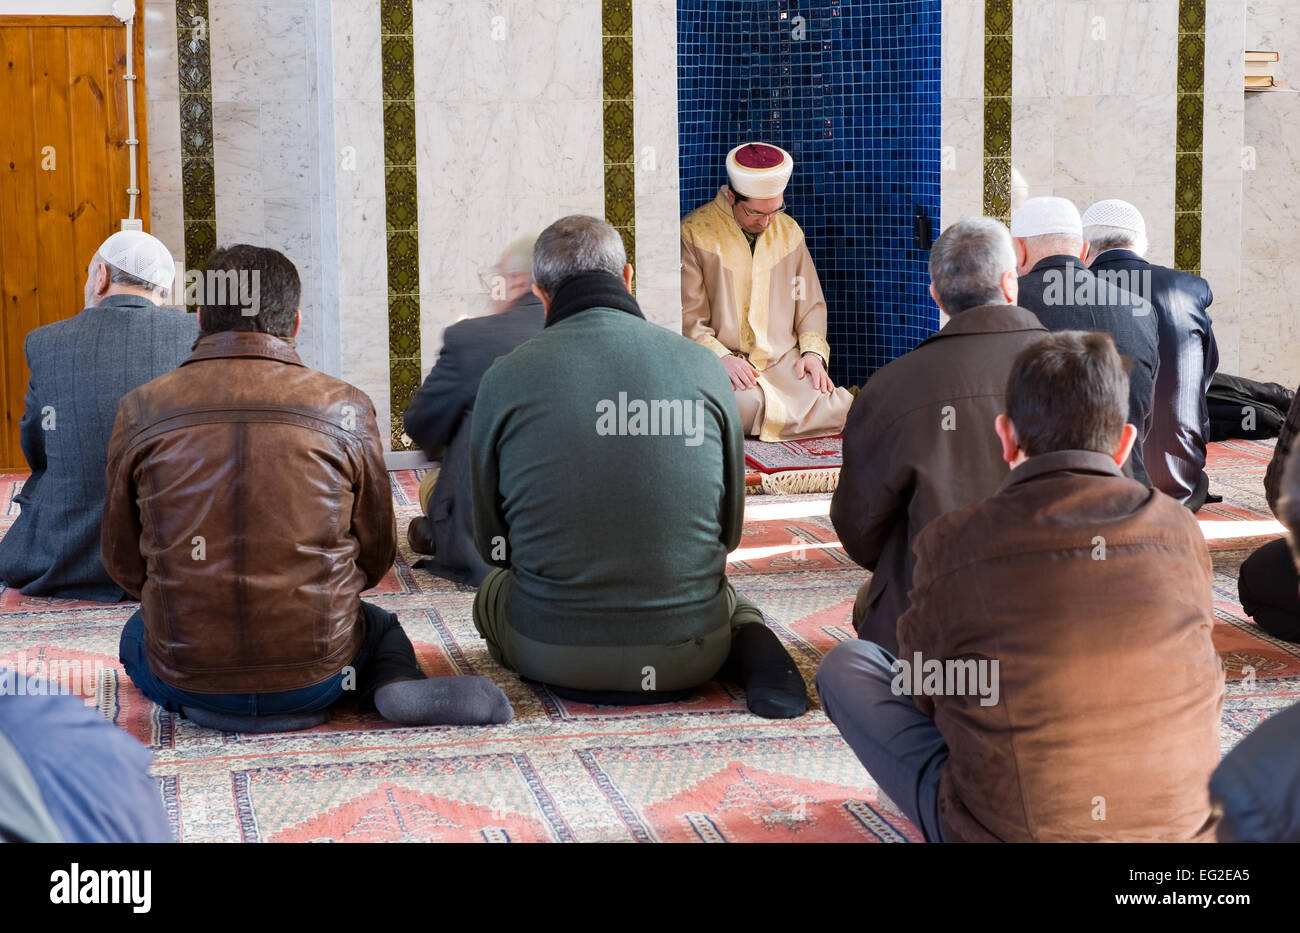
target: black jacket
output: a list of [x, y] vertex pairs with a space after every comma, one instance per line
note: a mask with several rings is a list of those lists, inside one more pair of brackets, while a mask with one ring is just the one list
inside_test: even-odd
[[[1157, 318], [1149, 302], [1097, 278], [1077, 258], [1060, 255], [1045, 258], [1019, 279], [1019, 295], [1017, 304], [1033, 312], [1049, 331], [1077, 330], [1107, 332], [1114, 339], [1118, 352], [1132, 362], [1128, 421], [1138, 428], [1140, 442], [1144, 442], [1151, 428], [1153, 396], [1160, 362]], [[1139, 443], [1135, 445], [1129, 460], [1134, 478], [1151, 486]]]
[[428, 508], [436, 554], [423, 565], [432, 572], [456, 582], [478, 586], [491, 569], [481, 558], [475, 546], [469, 464], [470, 421], [481, 379], [492, 363], [542, 331], [545, 316], [540, 300], [530, 293], [520, 297], [503, 313], [460, 321], [446, 329], [439, 359], [403, 414], [405, 432], [432, 459], [442, 458], [441, 470]]
[[1197, 275], [1149, 263], [1132, 250], [1114, 249], [1101, 253], [1090, 266], [1094, 274], [1150, 301], [1157, 315], [1160, 362], [1153, 399], [1151, 428], [1142, 445], [1143, 462], [1153, 486], [1195, 510], [1205, 503], [1208, 481], [1204, 471], [1210, 427], [1206, 393], [1218, 365], [1218, 351], [1208, 310], [1214, 296], [1208, 283]]

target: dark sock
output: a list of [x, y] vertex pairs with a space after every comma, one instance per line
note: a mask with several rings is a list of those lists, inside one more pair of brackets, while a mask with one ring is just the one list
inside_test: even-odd
[[312, 712], [289, 714], [242, 715], [221, 713], [190, 706], [182, 706], [181, 710], [184, 716], [200, 726], [224, 732], [253, 734], [298, 731], [308, 729], [326, 722], [330, 717], [326, 710]]
[[448, 676], [444, 677], [395, 681], [378, 688], [374, 696], [375, 708], [386, 720], [404, 725], [481, 725], [507, 723], [513, 718], [513, 711], [504, 693], [492, 682], [480, 676]]
[[736, 629], [725, 670], [741, 684], [745, 691], [747, 708], [758, 716], [775, 719], [795, 718], [806, 712], [808, 703], [806, 686], [793, 660], [776, 635], [764, 624], [755, 622], [742, 625]]

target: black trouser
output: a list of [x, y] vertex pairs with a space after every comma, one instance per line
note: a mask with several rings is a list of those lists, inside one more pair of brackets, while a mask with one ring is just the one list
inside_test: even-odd
[[1238, 584], [1239, 596], [1244, 610], [1263, 630], [1277, 638], [1290, 641], [1300, 641], [1300, 576], [1295, 568], [1287, 538], [1280, 538], [1263, 546], [1250, 555], [1241, 565]]
[[202, 694], [177, 689], [156, 676], [149, 666], [143, 645], [143, 619], [140, 610], [132, 616], [123, 631], [120, 646], [120, 658], [130, 678], [142, 692], [157, 704], [178, 713], [183, 705], [230, 715], [267, 715], [310, 712], [326, 708], [339, 699], [345, 691], [356, 690], [360, 711], [372, 712], [374, 692], [380, 687], [396, 680], [421, 679], [425, 676], [416, 661], [412, 645], [394, 614], [363, 601], [361, 605], [364, 631], [361, 646], [349, 665], [322, 683], [291, 691], [232, 694]]

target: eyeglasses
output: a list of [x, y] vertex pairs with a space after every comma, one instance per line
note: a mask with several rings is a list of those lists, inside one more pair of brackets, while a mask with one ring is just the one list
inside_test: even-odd
[[773, 211], [768, 212], [756, 211], [749, 208], [741, 203], [741, 209], [745, 212], [746, 216], [755, 218], [762, 217], [771, 218], [784, 213], [787, 209], [785, 205]]

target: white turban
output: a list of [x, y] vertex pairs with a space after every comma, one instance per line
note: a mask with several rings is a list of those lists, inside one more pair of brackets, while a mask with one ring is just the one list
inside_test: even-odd
[[108, 237], [99, 248], [98, 253], [105, 262], [131, 275], [164, 289], [171, 287], [176, 275], [175, 263], [169, 251], [162, 242], [148, 233], [127, 230], [117, 232]]
[[1037, 197], [1026, 200], [1011, 218], [1010, 231], [1013, 237], [1022, 238], [1049, 235], [1069, 235], [1082, 238], [1082, 222], [1076, 206], [1067, 199], [1059, 197]]
[[794, 165], [791, 155], [781, 148], [763, 143], [747, 143], [732, 149], [727, 158], [727, 170], [731, 189], [746, 198], [763, 199], [778, 197], [782, 194], [791, 176]]

